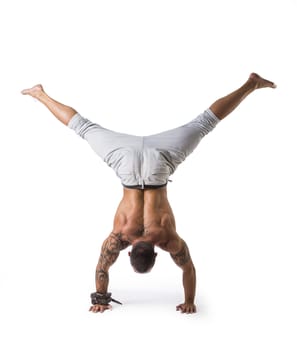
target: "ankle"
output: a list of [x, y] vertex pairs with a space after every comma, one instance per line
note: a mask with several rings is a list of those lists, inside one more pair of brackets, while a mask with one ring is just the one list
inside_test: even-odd
[[256, 80], [251, 77], [249, 77], [249, 78], [244, 85], [245, 86], [247, 90], [251, 91], [251, 92], [257, 89], [258, 88], [258, 84]]

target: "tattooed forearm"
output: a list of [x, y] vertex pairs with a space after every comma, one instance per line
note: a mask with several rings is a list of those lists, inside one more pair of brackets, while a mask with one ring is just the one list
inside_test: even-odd
[[108, 272], [104, 271], [105, 270], [99, 269], [97, 266], [96, 273], [96, 289], [97, 291], [102, 293], [106, 293], [108, 286], [109, 281], [109, 277]]
[[105, 270], [99, 269], [101, 270], [96, 270], [96, 280], [101, 283], [108, 283], [109, 279], [109, 277], [108, 272], [103, 271]]
[[97, 291], [104, 293], [106, 292], [108, 287], [109, 279], [108, 271], [111, 265], [115, 262], [119, 255], [120, 251], [126, 248], [130, 243], [126, 241], [122, 240], [122, 236], [121, 233], [111, 233], [107, 239], [103, 242], [99, 259], [96, 270], [96, 285]]
[[189, 250], [186, 243], [183, 240], [183, 244], [182, 247], [178, 253], [174, 254], [170, 254], [175, 263], [180, 267], [184, 265], [191, 259], [190, 255]]
[[107, 292], [109, 282], [109, 278], [108, 271], [110, 266], [114, 263], [118, 256], [120, 251], [119, 242], [115, 235], [112, 234], [103, 242], [99, 259], [96, 270], [96, 289], [98, 292], [105, 293]]

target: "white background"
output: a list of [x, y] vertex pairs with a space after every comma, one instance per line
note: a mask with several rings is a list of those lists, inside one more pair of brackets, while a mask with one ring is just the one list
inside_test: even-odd
[[[102, 1], [82, 0], [70, 1], [5, 0], [0, 5], [1, 55], [0, 59], [1, 153], [0, 289], [1, 349], [104, 349], [120, 347], [124, 349], [178, 348], [199, 349], [296, 349], [296, 233], [296, 76], [296, 2], [292, 0], [272, 1], [233, 1], [116, 0]], [[170, 201], [176, 216], [178, 232], [188, 243], [197, 271], [198, 282], [197, 297], [199, 312], [194, 315], [182, 315], [174, 310], [182, 300], [181, 272], [161, 250], [153, 272], [147, 275], [134, 275], [125, 250], [110, 271], [110, 291], [125, 304], [103, 314], [88, 314], [90, 292], [94, 292], [94, 271], [102, 241], [110, 233], [114, 213], [122, 193], [120, 181], [83, 140], [57, 121], [44, 107], [29, 97], [20, 95], [20, 90], [41, 82], [51, 96], [77, 109], [83, 116], [117, 131], [146, 135], [180, 125], [192, 119], [218, 98], [241, 86], [252, 70], [277, 83], [278, 88], [257, 91], [203, 140], [198, 148], [177, 171], [168, 187]]]

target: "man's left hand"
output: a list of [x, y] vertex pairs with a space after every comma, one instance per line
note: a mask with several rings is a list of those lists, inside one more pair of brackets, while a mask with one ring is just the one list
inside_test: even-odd
[[196, 308], [195, 304], [191, 303], [185, 303], [181, 304], [176, 307], [176, 311], [181, 311], [181, 313], [188, 313], [186, 314], [196, 313]]

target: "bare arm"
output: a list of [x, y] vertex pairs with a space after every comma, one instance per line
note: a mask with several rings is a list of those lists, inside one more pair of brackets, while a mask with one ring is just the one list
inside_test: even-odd
[[194, 265], [190, 256], [189, 250], [185, 241], [181, 240], [179, 246], [178, 252], [174, 254], [170, 253], [171, 256], [174, 261], [183, 271], [183, 282], [185, 301], [181, 304], [177, 306], [177, 310], [179, 310], [183, 313], [192, 313], [196, 312], [196, 307], [194, 303], [196, 288], [196, 274]]
[[[95, 280], [96, 284], [96, 292], [104, 294], [108, 292], [109, 276], [108, 272], [111, 265], [115, 262], [119, 255], [121, 250], [122, 250], [129, 246], [130, 243], [122, 240], [122, 236], [121, 233], [111, 233], [105, 241], [103, 242], [99, 259], [96, 269], [96, 276]], [[97, 312], [103, 312], [105, 309], [110, 308], [109, 305], [95, 305], [90, 308], [90, 311]]]

